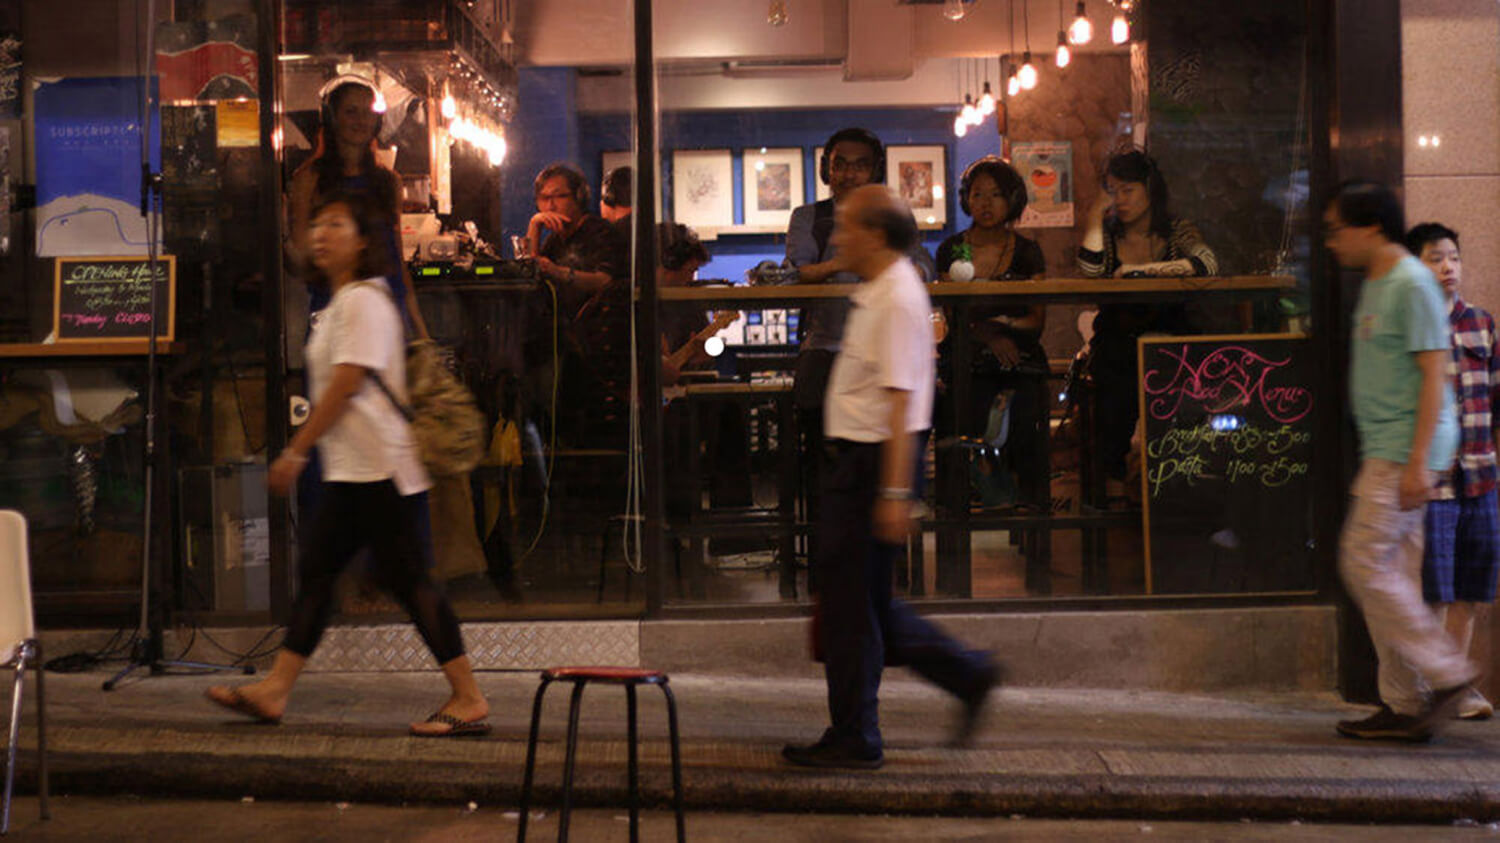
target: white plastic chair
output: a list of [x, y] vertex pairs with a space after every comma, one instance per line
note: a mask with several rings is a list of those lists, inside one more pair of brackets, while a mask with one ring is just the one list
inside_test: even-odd
[[48, 777], [45, 732], [45, 701], [41, 646], [35, 632], [29, 569], [27, 528], [23, 515], [11, 510], [0, 510], [0, 660], [0, 666], [15, 668], [5, 779], [3, 812], [0, 816], [0, 834], [8, 833], [25, 672], [29, 664], [35, 668], [37, 685], [38, 771], [38, 791], [42, 820], [50, 819], [48, 803]]

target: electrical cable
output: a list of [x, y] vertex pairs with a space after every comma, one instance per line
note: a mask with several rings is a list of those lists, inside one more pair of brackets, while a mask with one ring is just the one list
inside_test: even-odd
[[542, 492], [542, 509], [535, 534], [526, 549], [521, 555], [518, 564], [525, 561], [535, 549], [543, 534], [549, 519], [551, 490], [557, 447], [557, 412], [561, 365], [559, 346], [560, 315], [556, 288], [549, 279], [542, 277], [541, 282], [551, 296], [553, 317], [552, 332], [552, 355], [553, 369], [549, 411], [551, 426], [546, 475]]

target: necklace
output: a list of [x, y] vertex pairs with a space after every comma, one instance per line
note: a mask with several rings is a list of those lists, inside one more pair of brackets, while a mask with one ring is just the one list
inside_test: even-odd
[[[999, 277], [1002, 268], [1009, 269], [1015, 245], [1015, 234], [1007, 229], [1004, 244], [995, 262], [986, 273], [980, 273], [976, 266], [975, 279], [995, 279]], [[965, 239], [972, 249], [975, 245], [966, 234]]]

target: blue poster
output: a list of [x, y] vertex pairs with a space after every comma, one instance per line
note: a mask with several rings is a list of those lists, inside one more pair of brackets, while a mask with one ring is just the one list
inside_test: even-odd
[[[35, 82], [34, 105], [37, 183], [37, 252], [38, 256], [147, 255], [147, 221], [140, 211], [141, 181], [141, 77], [98, 77]], [[160, 126], [153, 85], [150, 120], [151, 171], [160, 172]], [[160, 252], [161, 225], [158, 216], [157, 243]]]

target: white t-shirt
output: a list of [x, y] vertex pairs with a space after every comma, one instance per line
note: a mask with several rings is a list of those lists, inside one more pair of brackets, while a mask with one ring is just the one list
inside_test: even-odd
[[[403, 403], [407, 400], [403, 324], [382, 278], [341, 286], [324, 309], [313, 314], [311, 331], [306, 348], [306, 359], [314, 401], [331, 380], [334, 365], [352, 364], [377, 373], [386, 385]], [[409, 424], [371, 377], [367, 375], [350, 401], [348, 409], [317, 442], [325, 481], [370, 483], [390, 479], [403, 497], [429, 489], [432, 483], [423, 465]]]
[[880, 442], [889, 439], [889, 399], [884, 390], [893, 388], [909, 392], [904, 432], [913, 433], [930, 428], [935, 377], [934, 344], [930, 299], [911, 260], [903, 256], [878, 276], [860, 285], [850, 297], [852, 308], [844, 327], [841, 348], [832, 368], [824, 410], [824, 432], [826, 437], [861, 442]]

